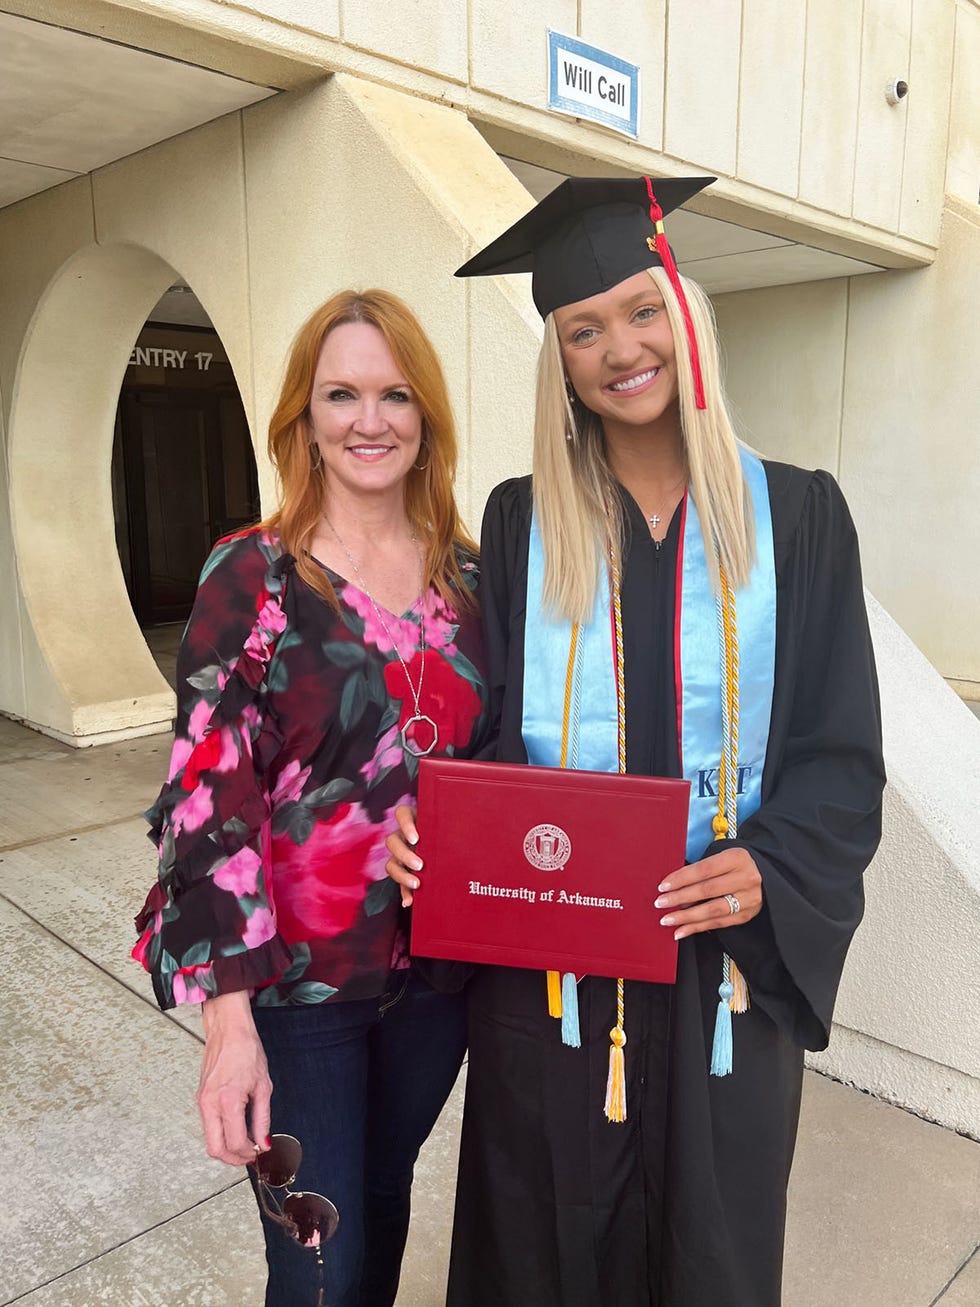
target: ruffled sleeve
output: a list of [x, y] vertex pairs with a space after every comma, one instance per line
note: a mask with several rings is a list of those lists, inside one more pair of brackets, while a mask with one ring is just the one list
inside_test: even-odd
[[151, 974], [157, 1000], [163, 1009], [235, 990], [260, 988], [277, 980], [291, 963], [291, 952], [277, 934], [267, 855], [270, 803], [261, 760], [271, 727], [264, 719], [262, 683], [276, 640], [287, 624], [281, 603], [293, 561], [265, 531], [254, 530], [219, 541], [206, 563], [178, 658], [178, 715], [168, 780], [147, 816], [159, 857], [159, 876], [135, 922], [140, 937], [131, 955]]

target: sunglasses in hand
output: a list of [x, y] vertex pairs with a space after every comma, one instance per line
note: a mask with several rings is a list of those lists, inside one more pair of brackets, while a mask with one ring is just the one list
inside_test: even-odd
[[[323, 1301], [323, 1267], [321, 1247], [335, 1235], [340, 1220], [338, 1210], [330, 1200], [320, 1194], [290, 1190], [289, 1186], [294, 1182], [302, 1159], [302, 1147], [295, 1137], [284, 1133], [271, 1136], [269, 1149], [257, 1155], [251, 1165], [256, 1173], [256, 1190], [261, 1208], [265, 1215], [303, 1247], [315, 1250], [318, 1270], [318, 1307]], [[281, 1203], [277, 1201], [273, 1190], [283, 1190], [285, 1195]]]

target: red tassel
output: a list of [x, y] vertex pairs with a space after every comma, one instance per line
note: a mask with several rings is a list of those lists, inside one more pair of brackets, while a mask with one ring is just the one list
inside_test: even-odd
[[663, 213], [654, 193], [651, 178], [645, 177], [650, 204], [650, 216], [656, 230], [655, 246], [680, 305], [687, 335], [695, 395], [696, 407], [703, 411], [706, 407], [698, 348], [688, 303], [663, 227]]

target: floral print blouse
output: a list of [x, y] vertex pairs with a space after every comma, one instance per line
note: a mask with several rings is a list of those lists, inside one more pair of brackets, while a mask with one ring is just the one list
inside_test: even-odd
[[[239, 989], [253, 990], [258, 1004], [279, 1005], [372, 997], [382, 993], [391, 968], [407, 965], [407, 944], [398, 888], [384, 871], [394, 808], [414, 798], [419, 760], [401, 745], [400, 728], [415, 712], [399, 652], [416, 687], [425, 663], [421, 711], [437, 724], [437, 754], [467, 756], [477, 751], [487, 731], [487, 695], [479, 612], [473, 602], [452, 608], [432, 588], [401, 618], [386, 613], [387, 633], [366, 593], [329, 571], [342, 609], [339, 616], [293, 572], [293, 559], [267, 530], [256, 528], [219, 540], [205, 566], [178, 660], [178, 720], [168, 780], [148, 815], [159, 854], [159, 877], [136, 921], [139, 938], [132, 955], [151, 973], [157, 999], [163, 1009]], [[476, 592], [478, 573], [475, 558], [460, 557], [465, 583]], [[424, 654], [420, 652], [419, 622], [424, 623]]]

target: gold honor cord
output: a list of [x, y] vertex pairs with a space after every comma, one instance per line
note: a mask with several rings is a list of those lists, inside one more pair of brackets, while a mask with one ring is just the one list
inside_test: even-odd
[[[739, 719], [739, 657], [736, 599], [724, 568], [720, 565], [721, 592], [717, 604], [721, 664], [723, 737], [720, 758], [717, 814], [711, 823], [717, 841], [737, 836], [737, 806]], [[748, 1011], [751, 997], [744, 977], [726, 951], [723, 956], [723, 973], [712, 1055], [712, 1075], [730, 1074], [732, 1061], [731, 1014]], [[610, 1033], [609, 1068], [604, 1109], [609, 1122], [625, 1122], [627, 1113], [624, 1047], [626, 1043], [624, 979], [617, 979], [617, 1020]], [[617, 712], [617, 757], [619, 774], [626, 773], [626, 744], [624, 662], [621, 601], [621, 573], [615, 549], [609, 545], [615, 648]], [[577, 727], [577, 660], [579, 624], [572, 626], [566, 674], [561, 743], [560, 767], [568, 767], [570, 742]], [[562, 977], [558, 971], [547, 971], [548, 1010], [550, 1015], [561, 1020], [564, 1011]], [[574, 974], [564, 977], [574, 985]], [[577, 1012], [571, 1024], [577, 1025]]]
[[[739, 738], [739, 651], [735, 592], [730, 587], [724, 567], [719, 564], [722, 594], [719, 606], [724, 665], [722, 704], [723, 708], [723, 746], [720, 762], [719, 807], [718, 816], [713, 823], [716, 838], [735, 838], [738, 832], [737, 801]], [[734, 989], [730, 1004], [733, 1013], [744, 1013], [750, 1006], [749, 991], [744, 977], [732, 959], [728, 958], [729, 979]]]
[[[626, 1094], [624, 1048], [626, 1041], [624, 980], [620, 977], [617, 981], [617, 1021], [610, 1033], [609, 1068], [605, 1102], [605, 1114], [610, 1121], [618, 1123], [626, 1120]], [[619, 774], [626, 772], [626, 737], [624, 681], [624, 654], [621, 603], [621, 577], [619, 563], [614, 548], [610, 544], [609, 553], [612, 587], [615, 642], [617, 717], [617, 757]], [[566, 674], [561, 741], [560, 767], [568, 767], [570, 742], [577, 727], [577, 660], [579, 624], [572, 625]], [[548, 1015], [561, 1019], [565, 1014], [562, 977], [558, 971], [548, 970], [547, 976]], [[576, 982], [572, 974], [565, 977], [565, 994]]]
[[[739, 696], [739, 662], [736, 602], [725, 571], [719, 560], [720, 590], [716, 605], [718, 617], [721, 661], [723, 740], [719, 766], [718, 811], [712, 823], [716, 841], [736, 837], [738, 828], [737, 816]], [[731, 1074], [733, 1059], [732, 1014], [744, 1012], [749, 1008], [749, 995], [745, 979], [728, 953], [724, 953], [712, 1049], [710, 1072], [717, 1077]]]
[[[614, 1123], [625, 1122], [627, 1110], [624, 1048], [626, 1043], [624, 1024], [625, 1006], [624, 979], [617, 980], [617, 1021], [610, 1033], [609, 1068], [604, 1108], [607, 1119]], [[618, 558], [614, 547], [610, 542], [609, 555], [612, 581], [616, 660], [618, 770], [621, 775], [626, 773], [626, 739], [624, 673], [624, 652], [621, 604], [621, 576]]]
[[735, 596], [729, 584], [725, 571], [721, 568], [721, 578], [724, 596], [724, 636], [727, 679], [726, 684], [726, 701], [728, 706], [727, 767], [726, 805], [729, 812], [729, 826], [733, 838], [737, 832], [737, 771], [739, 751], [739, 694], [740, 672], [736, 606]]

